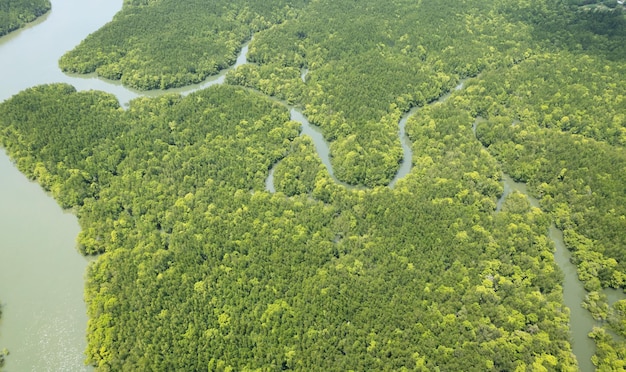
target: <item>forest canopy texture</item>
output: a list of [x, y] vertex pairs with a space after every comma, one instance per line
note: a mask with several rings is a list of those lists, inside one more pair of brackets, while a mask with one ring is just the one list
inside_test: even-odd
[[[87, 361], [101, 370], [269, 370], [336, 371], [352, 370], [549, 371], [577, 370], [569, 339], [569, 311], [562, 303], [562, 274], [553, 259], [554, 244], [546, 234], [551, 223], [562, 229], [590, 298], [584, 304], [605, 326], [591, 332], [599, 348], [592, 362], [601, 370], [625, 369], [626, 300], [608, 305], [601, 288], [626, 286], [626, 83], [626, 27], [620, 7], [600, 10], [554, 1], [473, 0], [446, 2], [432, 0], [294, 1], [127, 1], [113, 20], [59, 60], [64, 71], [98, 74], [144, 90], [193, 84], [233, 63], [242, 43], [252, 37], [247, 63], [228, 73], [225, 84], [188, 94], [134, 99], [125, 110], [112, 94], [78, 91], [66, 84], [35, 86], [0, 104], [0, 141], [23, 172], [39, 182], [65, 207], [75, 209], [82, 229], [78, 239], [82, 253], [98, 256], [88, 269], [86, 291], [89, 315]], [[290, 120], [288, 105], [298, 106], [330, 143], [331, 163], [340, 184], [331, 179], [308, 136], [300, 136], [300, 124]], [[387, 186], [403, 161], [397, 121], [413, 107], [419, 107], [406, 126], [412, 149], [412, 171], [392, 188]], [[526, 183], [542, 207], [532, 208], [524, 195], [512, 193], [496, 211], [503, 172]], [[265, 181], [274, 165], [276, 193], [266, 190]]]
[[0, 37], [21, 27], [27, 23], [33, 21], [38, 17], [50, 10], [51, 5], [49, 0], [0, 0]]

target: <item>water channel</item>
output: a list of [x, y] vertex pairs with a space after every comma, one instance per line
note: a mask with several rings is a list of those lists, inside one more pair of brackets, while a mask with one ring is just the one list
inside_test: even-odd
[[[389, 185], [392, 189], [398, 181], [408, 175], [412, 167], [412, 144], [406, 132], [406, 125], [410, 117], [412, 117], [420, 107], [413, 107], [400, 118], [399, 125], [399, 130], [398, 135], [400, 139], [403, 152], [403, 158], [399, 169]], [[432, 103], [433, 104], [444, 102], [451, 96], [452, 92], [448, 92]], [[462, 89], [467, 79], [462, 79], [453, 90], [456, 91]]]
[[[91, 369], [83, 365], [85, 345], [86, 319], [83, 297], [83, 274], [88, 261], [75, 250], [75, 238], [79, 229], [75, 216], [62, 211], [51, 197], [17, 171], [4, 152], [0, 150], [0, 229], [3, 239], [0, 249], [0, 300], [4, 306], [0, 327], [0, 350], [6, 346], [12, 354], [7, 358], [6, 371], [78, 371]], [[53, 0], [51, 12], [25, 28], [0, 38], [0, 68], [3, 83], [0, 87], [0, 102], [26, 88], [44, 83], [65, 82], [73, 85], [79, 90], [101, 90], [114, 94], [125, 107], [131, 99], [141, 96], [159, 96], [163, 91], [139, 92], [122, 86], [118, 83], [91, 76], [64, 75], [58, 68], [57, 62], [61, 55], [71, 49], [89, 34], [108, 22], [121, 7], [123, 0]], [[560, 231], [551, 226], [550, 235], [556, 246], [555, 259], [565, 274], [564, 293], [565, 303], [571, 310], [573, 347], [582, 371], [593, 371], [590, 358], [596, 348], [586, 335], [596, 323], [580, 305], [586, 293], [578, 280]], [[335, 181], [342, 184], [334, 175], [330, 159], [329, 146], [317, 127], [311, 125], [299, 110], [290, 106], [291, 119], [302, 123], [302, 135], [310, 136], [323, 163]], [[406, 121], [416, 112], [416, 107], [403, 115], [399, 123], [399, 136], [404, 154], [400, 169], [389, 186], [393, 187], [398, 180], [410, 172], [412, 155], [411, 144], [405, 133]], [[224, 82], [226, 70], [202, 83], [178, 89], [171, 89], [166, 92], [185, 94]], [[498, 211], [506, 194], [517, 190], [527, 195], [533, 206], [538, 206], [538, 201], [527, 194], [524, 186], [504, 176], [505, 195], [498, 201]], [[246, 63], [247, 44], [245, 44], [233, 67]], [[273, 167], [266, 181], [266, 188], [273, 193]], [[308, 71], [303, 69], [301, 78], [305, 83]], [[441, 97], [437, 102], [447, 100], [448, 94]], [[463, 81], [455, 89], [463, 88]]]
[[[317, 153], [330, 176], [336, 183], [348, 188], [361, 188], [360, 186], [350, 185], [338, 179], [335, 175], [330, 159], [330, 147], [328, 143], [325, 139], [319, 127], [311, 124], [301, 111], [282, 102], [280, 102], [290, 108], [291, 120], [301, 123], [301, 131], [300, 135], [307, 135], [311, 138]], [[414, 107], [403, 114], [398, 123], [398, 134], [403, 152], [403, 157], [401, 161], [400, 166], [394, 177], [388, 185], [392, 189], [398, 181], [408, 175], [412, 167], [412, 144], [406, 132], [406, 125], [408, 121], [421, 107]], [[272, 166], [265, 183], [267, 192], [275, 192], [274, 179], [275, 167], [279, 162]], [[444, 103], [451, 96], [452, 92], [448, 92], [430, 104]], [[467, 79], [462, 79], [453, 90], [455, 91], [462, 89]], [[305, 82], [309, 71], [308, 69], [301, 70], [301, 80]]]
[[[587, 335], [596, 326], [602, 326], [601, 322], [595, 320], [587, 310], [583, 308], [582, 304], [588, 293], [585, 289], [583, 283], [579, 281], [576, 267], [571, 261], [572, 255], [565, 245], [562, 231], [552, 224], [549, 229], [548, 234], [555, 247], [554, 258], [556, 263], [564, 274], [563, 289], [563, 302], [570, 310], [570, 339], [572, 346], [572, 350], [577, 359], [580, 371], [594, 371], [595, 367], [591, 361], [596, 349], [595, 342]], [[497, 203], [496, 212], [500, 211], [505, 199], [510, 193], [517, 192], [524, 194], [532, 207], [540, 208], [539, 200], [530, 195], [524, 183], [516, 182], [509, 176], [504, 173], [503, 180], [504, 191]], [[609, 299], [609, 304], [626, 297], [623, 291], [609, 289], [604, 291]]]
[[[80, 229], [75, 215], [65, 212], [36, 184], [27, 180], [14, 166], [1, 148], [0, 150], [0, 263], [0, 302], [2, 306], [2, 317], [0, 321], [0, 349], [7, 348], [9, 352], [4, 369], [9, 372], [34, 371], [83, 371], [92, 369], [84, 366], [87, 317], [83, 299], [84, 277], [87, 261], [76, 249], [75, 239]], [[106, 83], [93, 78], [68, 77], [61, 73], [56, 62], [64, 52], [71, 49], [89, 34], [108, 22], [122, 6], [122, 0], [52, 0], [52, 11], [26, 27], [0, 38], [0, 102], [33, 85], [55, 82], [68, 82], [80, 89], [102, 89]], [[120, 87], [110, 86], [107, 90], [123, 93]]]
[[[0, 322], [0, 350], [6, 348], [10, 352], [5, 365], [5, 371], [87, 371], [93, 368], [84, 365], [87, 317], [83, 298], [84, 278], [87, 260], [76, 251], [75, 239], [80, 229], [75, 216], [62, 210], [51, 197], [17, 170], [4, 151], [0, 148], [0, 232], [4, 240], [0, 246], [0, 303], [3, 307]], [[123, 86], [117, 82], [98, 78], [94, 75], [68, 75], [61, 72], [57, 63], [58, 59], [88, 35], [109, 22], [122, 6], [122, 0], [53, 0], [51, 11], [26, 27], [0, 38], [0, 66], [2, 85], [0, 89], [0, 102], [21, 91], [39, 84], [63, 82], [71, 84], [78, 90], [100, 90], [114, 94], [123, 106], [128, 106], [129, 101], [140, 96], [157, 96], [166, 93], [177, 93], [184, 95], [225, 81], [226, 70], [198, 84], [165, 91], [140, 92]], [[245, 63], [248, 46], [246, 42], [232, 68]]]
[[64, 213], [52, 198], [43, 192], [38, 184], [29, 181], [15, 168], [3, 151], [0, 156], [0, 233], [2, 237], [0, 268], [0, 300], [3, 306], [2, 320], [0, 324], [0, 348], [6, 347], [10, 352], [5, 365], [6, 371], [74, 371], [83, 369], [83, 352], [86, 346], [86, 327], [87, 319], [83, 297], [84, 282], [83, 275], [88, 261], [75, 250], [75, 238], [80, 230], [75, 215]]

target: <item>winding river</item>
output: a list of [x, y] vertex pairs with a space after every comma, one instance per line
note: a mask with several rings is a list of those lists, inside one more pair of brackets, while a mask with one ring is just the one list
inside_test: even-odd
[[[591, 362], [591, 358], [595, 352], [595, 342], [586, 335], [598, 324], [591, 316], [589, 312], [581, 306], [585, 298], [587, 293], [582, 283], [578, 279], [576, 268], [571, 262], [571, 254], [565, 246], [563, 238], [563, 233], [553, 225], [551, 225], [548, 233], [555, 246], [554, 258], [556, 263], [561, 269], [564, 275], [563, 292], [564, 303], [570, 310], [570, 330], [572, 349], [577, 358], [580, 371], [593, 371], [595, 368]], [[513, 192], [518, 192], [524, 194], [528, 200], [531, 206], [539, 208], [539, 201], [528, 193], [525, 183], [516, 182], [509, 176], [504, 173], [503, 177], [504, 191], [497, 204], [497, 211], [500, 211], [504, 201], [509, 194]]]
[[[399, 130], [398, 134], [400, 139], [403, 152], [403, 158], [399, 169], [389, 185], [392, 189], [398, 181], [408, 175], [412, 167], [412, 157], [413, 157], [411, 141], [406, 133], [406, 125], [410, 117], [414, 115], [418, 111], [420, 107], [413, 107], [400, 118], [399, 125]], [[430, 104], [443, 103], [451, 96], [452, 92], [448, 92], [432, 103]], [[462, 89], [467, 79], [462, 79], [454, 89], [456, 91]]]
[[[330, 148], [319, 127], [311, 124], [301, 111], [283, 102], [279, 101], [290, 109], [291, 120], [301, 123], [301, 131], [300, 135], [306, 135], [311, 138], [317, 153], [332, 179], [337, 183], [347, 188], [356, 189], [360, 189], [361, 187], [349, 184], [338, 179], [335, 175], [330, 159]], [[398, 123], [398, 134], [403, 152], [403, 157], [401, 161], [400, 166], [394, 177], [388, 185], [389, 188], [394, 188], [396, 183], [407, 175], [410, 171], [412, 167], [412, 144], [406, 133], [406, 125], [408, 121], [421, 107], [413, 107], [409, 111], [404, 113]], [[275, 164], [271, 168], [265, 183], [267, 192], [275, 193], [274, 180], [275, 167], [280, 161]], [[448, 92], [430, 104], [444, 103], [450, 96], [452, 92]], [[454, 89], [454, 91], [462, 89], [467, 79], [462, 79]], [[306, 82], [306, 77], [308, 73], [309, 69], [303, 69], [301, 73], [302, 82]]]
[[[601, 322], [595, 320], [591, 315], [582, 305], [588, 293], [585, 289], [583, 283], [579, 281], [576, 267], [571, 261], [572, 255], [565, 245], [562, 232], [553, 224], [549, 227], [548, 235], [555, 247], [554, 258], [564, 275], [563, 288], [563, 302], [570, 310], [570, 339], [572, 346], [572, 350], [577, 359], [580, 371], [594, 371], [595, 367], [591, 360], [596, 350], [595, 342], [587, 336], [594, 326], [602, 326]], [[503, 180], [504, 191], [497, 203], [496, 212], [500, 211], [504, 201], [511, 192], [518, 192], [525, 195], [532, 207], [540, 208], [539, 201], [528, 193], [525, 183], [515, 182], [510, 176], [503, 174]], [[610, 304], [625, 297], [623, 291], [617, 290], [605, 290], [604, 292], [607, 296]]]
[[[0, 232], [3, 238], [0, 247], [0, 300], [3, 306], [2, 322], [0, 326], [0, 350], [5, 347], [11, 352], [5, 367], [7, 371], [79, 371], [92, 369], [83, 365], [86, 342], [86, 313], [83, 298], [83, 277], [87, 262], [75, 249], [75, 238], [79, 229], [76, 217], [61, 210], [52, 198], [45, 194], [37, 184], [30, 182], [17, 171], [4, 152], [0, 151]], [[79, 90], [101, 90], [114, 94], [123, 106], [128, 106], [129, 101], [140, 96], [159, 96], [163, 91], [139, 92], [122, 86], [118, 83], [91, 76], [65, 75], [58, 69], [57, 62], [61, 55], [71, 49], [89, 34], [111, 20], [115, 13], [121, 9], [123, 0], [52, 0], [52, 11], [27, 27], [0, 38], [0, 69], [2, 75], [0, 102], [26, 88], [44, 83], [65, 82], [73, 85]], [[564, 295], [566, 305], [571, 309], [573, 347], [582, 371], [594, 370], [589, 359], [596, 348], [586, 334], [595, 323], [580, 305], [586, 293], [578, 280], [560, 231], [551, 226], [550, 235], [556, 246], [555, 259], [565, 274]], [[301, 135], [310, 135], [323, 164], [336, 182], [351, 187], [336, 179], [330, 160], [329, 146], [317, 127], [311, 125], [301, 111], [289, 106], [291, 119], [302, 123]], [[403, 151], [403, 160], [396, 175], [389, 185], [392, 189], [397, 181], [410, 172], [412, 160], [411, 144], [405, 130], [407, 120], [419, 109], [415, 108], [403, 115], [398, 124], [398, 132]], [[166, 91], [184, 95], [225, 81], [226, 70], [217, 75], [200, 84]], [[498, 202], [498, 211], [507, 194], [516, 190], [526, 194], [532, 205], [538, 206], [537, 200], [529, 196], [524, 186], [504, 176], [504, 196]], [[246, 63], [247, 43], [242, 49], [233, 68]], [[267, 191], [274, 192], [273, 167], [266, 181]], [[301, 78], [305, 83], [308, 70], [302, 69]], [[441, 97], [437, 102], [447, 100], [448, 94]], [[455, 89], [463, 88], [463, 81]]]

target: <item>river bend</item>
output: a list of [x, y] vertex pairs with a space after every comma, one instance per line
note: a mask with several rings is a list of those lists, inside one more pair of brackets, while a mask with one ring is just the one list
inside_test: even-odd
[[[0, 298], [3, 302], [3, 316], [0, 331], [0, 348], [7, 347], [11, 352], [6, 365], [7, 370], [24, 371], [78, 371], [91, 369], [83, 365], [86, 328], [86, 313], [83, 299], [83, 276], [87, 261], [74, 249], [78, 226], [75, 216], [63, 212], [53, 200], [43, 192], [39, 186], [29, 181], [15, 169], [3, 152], [0, 156], [0, 230], [4, 241], [0, 248]], [[65, 82], [75, 86], [77, 90], [100, 90], [114, 94], [123, 106], [128, 106], [129, 101], [140, 96], [156, 96], [166, 93], [179, 93], [183, 95], [224, 82], [227, 71], [246, 63], [247, 43], [242, 49], [234, 65], [200, 84], [163, 91], [141, 92], [126, 88], [117, 82], [100, 79], [93, 75], [66, 75], [61, 72], [57, 64], [58, 59], [87, 36], [110, 20], [122, 8], [122, 0], [52, 0], [52, 11], [27, 27], [0, 38], [0, 54], [11, 58], [0, 58], [0, 69], [3, 75], [0, 91], [0, 100], [4, 100], [26, 88], [45, 83]], [[565, 274], [564, 299], [571, 312], [573, 347], [582, 371], [593, 370], [590, 360], [596, 345], [586, 335], [591, 326], [589, 313], [580, 306], [586, 292], [577, 278], [575, 268], [569, 261], [570, 255], [563, 243], [562, 233], [552, 226], [549, 233], [556, 246], [555, 260]], [[301, 134], [311, 137], [322, 162], [335, 182], [350, 187], [336, 179], [331, 165], [329, 145], [317, 127], [310, 124], [304, 115], [294, 107], [289, 106], [291, 119], [302, 123]], [[393, 188], [396, 182], [410, 172], [412, 163], [411, 143], [406, 135], [406, 122], [420, 108], [413, 108], [402, 116], [398, 124], [398, 133], [403, 151], [403, 158], [398, 171], [388, 187]], [[527, 195], [532, 206], [538, 206], [538, 201], [527, 194], [523, 184], [516, 183], [504, 175], [504, 195], [498, 202], [497, 210], [500, 210], [504, 198], [510, 191], [519, 191]], [[274, 168], [270, 168], [266, 183], [267, 191], [274, 192]], [[308, 70], [303, 68], [300, 79], [306, 83]], [[443, 102], [450, 94], [446, 94], [435, 102]], [[463, 80], [455, 89], [463, 88]]]

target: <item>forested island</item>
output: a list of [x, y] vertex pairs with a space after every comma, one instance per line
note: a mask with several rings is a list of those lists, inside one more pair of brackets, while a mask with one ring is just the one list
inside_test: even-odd
[[12, 31], [16, 30], [28, 23], [33, 21], [50, 10], [51, 5], [49, 0], [0, 0], [0, 37]]
[[[563, 304], [562, 275], [553, 258], [554, 245], [546, 234], [552, 222], [562, 231], [589, 295], [584, 305], [603, 325], [590, 334], [598, 347], [592, 363], [601, 371], [625, 369], [626, 299], [610, 305], [601, 289], [626, 287], [626, 83], [626, 22], [619, 6], [599, 11], [568, 1], [358, 1], [129, 0], [113, 20], [59, 60], [63, 71], [96, 74], [144, 90], [182, 86], [200, 81], [233, 63], [242, 44], [251, 38], [248, 61], [227, 75], [226, 84], [188, 94], [134, 99], [125, 110], [113, 95], [97, 91], [79, 92], [67, 83], [35, 86], [0, 104], [0, 141], [21, 171], [50, 191], [61, 206], [76, 211], [82, 230], [77, 240], [82, 253], [98, 256], [89, 267], [85, 293], [89, 312], [87, 362], [102, 370], [360, 370], [557, 371], [578, 369], [569, 338], [569, 311]], [[297, 122], [291, 121], [286, 103], [299, 107], [329, 142], [334, 175], [348, 186], [334, 182]], [[397, 121], [413, 107], [421, 107], [406, 123], [413, 152], [411, 173], [388, 188], [402, 160]], [[503, 173], [526, 183], [542, 208], [533, 208], [522, 194], [512, 193], [496, 211]], [[264, 189], [268, 171], [275, 165], [275, 194]], [[464, 81], [463, 88], [436, 102]]]

